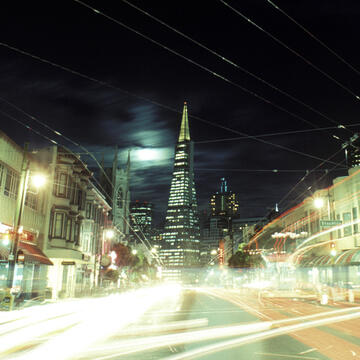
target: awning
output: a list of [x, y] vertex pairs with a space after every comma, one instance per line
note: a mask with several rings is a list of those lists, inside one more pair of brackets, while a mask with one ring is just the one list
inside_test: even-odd
[[344, 253], [339, 254], [337, 258], [335, 260], [335, 265], [339, 266], [346, 265], [360, 265], [360, 250], [358, 247], [357, 249], [353, 249], [342, 252]]
[[333, 262], [331, 255], [320, 255], [322, 256], [318, 256], [304, 257], [300, 258], [297, 265], [301, 267], [314, 267], [331, 266]]
[[50, 260], [35, 244], [28, 242], [20, 241], [19, 244], [19, 250], [22, 250], [25, 256], [25, 262], [28, 261], [33, 261], [38, 262], [42, 264], [49, 265], [53, 265], [53, 264]]
[[[19, 242], [18, 251], [23, 251], [25, 263], [28, 262], [40, 263], [46, 265], [53, 265], [53, 264], [50, 260], [35, 244], [30, 242], [21, 241]], [[9, 248], [2, 246], [0, 246], [0, 259], [3, 260], [7, 260], [9, 256], [9, 252], [10, 252]]]
[[351, 266], [360, 265], [360, 248], [355, 249], [347, 250], [339, 254], [335, 257], [328, 255], [305, 257], [298, 258], [297, 265], [301, 267], [316, 267], [333, 266], [331, 265], [338, 266]]

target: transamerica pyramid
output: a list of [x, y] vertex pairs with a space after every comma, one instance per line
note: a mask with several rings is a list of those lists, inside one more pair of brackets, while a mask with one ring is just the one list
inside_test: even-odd
[[[190, 136], [187, 106], [186, 101], [184, 104], [180, 131], [177, 143], [175, 149], [174, 165], [163, 237], [162, 248], [160, 252], [160, 256], [164, 264], [163, 276], [169, 279], [180, 280], [184, 280], [184, 274], [189, 273], [189, 269], [193, 268], [199, 265], [199, 248], [200, 236], [195, 186], [194, 182], [193, 159], [194, 146]], [[185, 278], [190, 278], [186, 274]]]

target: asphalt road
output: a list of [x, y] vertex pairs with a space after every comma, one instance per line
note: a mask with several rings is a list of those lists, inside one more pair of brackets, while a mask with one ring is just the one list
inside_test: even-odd
[[344, 302], [331, 302], [325, 305], [314, 298], [308, 298], [280, 292], [261, 292], [249, 289], [232, 289], [214, 288], [182, 289], [178, 287], [161, 286], [141, 289], [131, 292], [99, 299], [76, 300], [0, 315], [0, 359], [40, 359], [51, 354], [52, 360], [83, 360], [87, 359], [108, 360], [114, 359], [131, 360], [151, 360], [158, 359], [175, 360], [204, 359], [208, 360], [221, 359], [229, 360], [236, 359], [302, 359], [309, 360], [320, 359], [345, 360], [360, 359], [360, 306]]
[[[220, 298], [211, 292], [186, 291], [184, 301], [181, 309], [175, 316], [162, 320], [166, 321], [177, 320], [186, 320], [207, 319], [208, 323], [208, 328], [252, 323], [261, 321], [260, 317], [225, 299]], [[206, 360], [215, 360], [224, 359], [228, 360], [251, 359], [257, 360], [264, 359], [270, 360], [281, 359], [287, 360], [300, 359], [308, 360], [319, 359], [330, 359], [315, 349], [288, 335], [283, 335], [266, 340], [257, 342], [232, 349], [226, 350], [203, 356], [200, 358]], [[141, 358], [139, 353], [128, 356], [119, 357], [119, 359], [133, 360], [137, 359], [150, 360], [165, 358], [181, 353], [186, 353], [187, 351], [223, 341], [225, 339], [216, 339], [190, 344], [180, 344], [155, 351], [142, 353]], [[252, 301], [252, 297], [241, 295], [242, 300]], [[223, 289], [214, 293], [224, 295], [228, 292]], [[229, 337], [228, 339], [235, 339], [235, 337]], [[144, 319], [146, 324], [146, 315]]]

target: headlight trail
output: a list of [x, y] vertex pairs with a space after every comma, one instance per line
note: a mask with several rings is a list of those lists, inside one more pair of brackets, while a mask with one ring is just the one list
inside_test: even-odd
[[181, 321], [176, 321], [163, 324], [150, 325], [140, 326], [134, 326], [119, 332], [116, 335], [117, 337], [122, 336], [136, 336], [155, 333], [175, 331], [199, 327], [203, 327], [208, 325], [208, 320], [204, 318], [202, 319], [187, 320]]
[[359, 311], [360, 307], [351, 308], [322, 312], [323, 313], [309, 315], [287, 319], [272, 321], [260, 322], [231, 326], [215, 327], [208, 329], [186, 332], [175, 334], [156, 336], [125, 341], [118, 342], [114, 345], [109, 344], [104, 346], [91, 349], [87, 352], [81, 354], [83, 358], [92, 358], [96, 357], [97, 360], [102, 360], [114, 358], [123, 355], [151, 350], [158, 348], [180, 344], [202, 342], [200, 341], [220, 339], [227, 337], [243, 335], [271, 329], [280, 325], [293, 322], [301, 322], [307, 320], [321, 317], [338, 315], [343, 313]]
[[185, 332], [178, 334], [173, 334], [154, 337], [143, 338], [120, 342], [113, 346], [104, 346], [82, 354], [86, 358], [92, 358], [96, 357], [97, 360], [102, 360], [114, 358], [122, 355], [140, 352], [157, 348], [169, 346], [178, 344], [199, 342], [201, 341], [221, 338], [252, 333], [262, 331], [271, 328], [271, 322], [260, 322], [258, 323], [225, 327], [219, 327], [189, 332]]
[[336, 316], [329, 318], [310, 321], [303, 323], [292, 325], [266, 331], [256, 334], [245, 336], [239, 339], [234, 339], [202, 347], [165, 358], [164, 360], [190, 360], [221, 351], [238, 347], [244, 345], [278, 336], [284, 335], [306, 329], [330, 324], [355, 319], [360, 317], [360, 312], [355, 312], [357, 313]]
[[[103, 340], [114, 334], [120, 329], [134, 322], [150, 308], [156, 304], [168, 299], [180, 299], [180, 286], [167, 286], [143, 289], [128, 293], [109, 296], [105, 298], [88, 299], [76, 301], [75, 304], [58, 304], [62, 306], [50, 306], [51, 317], [46, 321], [46, 314], [42, 318], [42, 322], [37, 322], [38, 311], [33, 311], [32, 321], [19, 318], [20, 310], [16, 317], [20, 323], [27, 324], [24, 328], [7, 334], [9, 342], [5, 342], [2, 335], [3, 348], [1, 355], [7, 355], [10, 350], [17, 350], [37, 342], [41, 336], [52, 333], [50, 340], [18, 355], [12, 354], [12, 358], [28, 360], [35, 359], [46, 359], [51, 353], [51, 358], [61, 360], [72, 358], [98, 341]], [[64, 316], [64, 312], [57, 313], [56, 309], [72, 312]], [[11, 323], [7, 325], [9, 331]], [[30, 316], [30, 312], [25, 312]]]

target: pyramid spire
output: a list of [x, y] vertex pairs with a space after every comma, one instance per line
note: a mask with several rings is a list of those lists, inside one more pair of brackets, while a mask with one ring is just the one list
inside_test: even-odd
[[189, 126], [188, 117], [187, 104], [185, 101], [184, 103], [181, 126], [178, 142], [182, 142], [187, 140], [190, 141], [190, 137]]
[[129, 177], [130, 171], [131, 161], [130, 156], [131, 150], [128, 150], [128, 155], [126, 169], [128, 179]]

